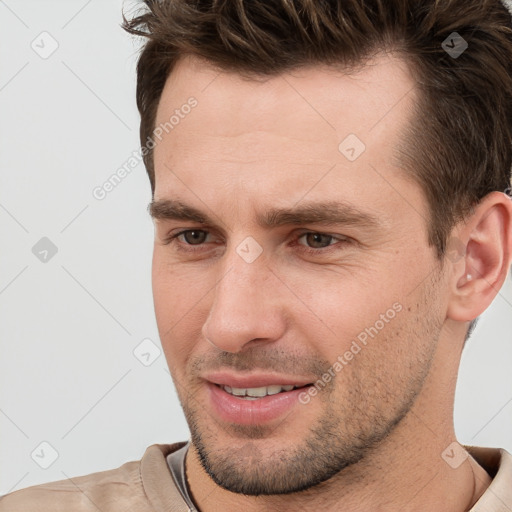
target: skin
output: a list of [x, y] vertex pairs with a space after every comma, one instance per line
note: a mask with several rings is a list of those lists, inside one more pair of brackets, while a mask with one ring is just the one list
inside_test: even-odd
[[[154, 151], [156, 180], [154, 200], [179, 199], [215, 219], [215, 225], [179, 220], [155, 219], [153, 287], [156, 318], [165, 355], [191, 431], [192, 444], [185, 461], [190, 492], [200, 511], [243, 510], [247, 511], [330, 510], [358, 511], [469, 510], [491, 482], [488, 475], [471, 456], [454, 470], [440, 456], [456, 438], [453, 425], [453, 402], [458, 368], [467, 325], [487, 308], [504, 282], [511, 259], [511, 202], [504, 193], [493, 192], [480, 203], [468, 220], [455, 226], [452, 234], [466, 250], [461, 257], [439, 261], [427, 241], [428, 207], [421, 188], [409, 179], [393, 157], [393, 147], [399, 143], [417, 93], [406, 63], [393, 55], [379, 54], [357, 74], [317, 65], [263, 80], [246, 80], [191, 57], [180, 60], [168, 78], [157, 112], [157, 124], [164, 122], [193, 95], [199, 104], [158, 143]], [[212, 411], [205, 385], [205, 371], [225, 369], [242, 374], [263, 371], [317, 381], [368, 327], [397, 302], [402, 308], [307, 405], [295, 404], [291, 414], [261, 425], [238, 425], [219, 420]], [[272, 207], [288, 208], [309, 202], [342, 200], [378, 217], [379, 227], [315, 224], [262, 227], [255, 220]], [[351, 132], [364, 142], [366, 149], [353, 163], [338, 151], [338, 145]], [[262, 247], [262, 254], [249, 264], [235, 250], [249, 235]], [[165, 245], [166, 236], [190, 229], [196, 236], [182, 235]], [[317, 238], [307, 232], [331, 235]]]

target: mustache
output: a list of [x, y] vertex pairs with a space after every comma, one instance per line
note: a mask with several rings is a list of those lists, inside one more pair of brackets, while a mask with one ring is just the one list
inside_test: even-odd
[[218, 351], [198, 356], [190, 362], [192, 374], [199, 375], [208, 372], [224, 370], [233, 370], [239, 372], [248, 372], [256, 370], [279, 373], [321, 377], [332, 365], [329, 361], [318, 357], [281, 350], [257, 347], [252, 347], [241, 352], [235, 352]]

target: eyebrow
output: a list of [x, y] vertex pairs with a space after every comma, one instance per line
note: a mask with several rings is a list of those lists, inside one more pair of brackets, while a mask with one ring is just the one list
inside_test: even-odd
[[[353, 205], [345, 202], [333, 201], [326, 201], [322, 202], [311, 202], [290, 208], [270, 208], [263, 214], [258, 215], [256, 221], [261, 227], [270, 228], [286, 225], [318, 224], [327, 225], [345, 225], [370, 229], [377, 229], [382, 227], [382, 223], [377, 216], [361, 210]], [[199, 210], [178, 200], [166, 199], [149, 202], [148, 209], [151, 218], [159, 220], [172, 220], [189, 221], [211, 226], [215, 226], [215, 222], [210, 216]]]

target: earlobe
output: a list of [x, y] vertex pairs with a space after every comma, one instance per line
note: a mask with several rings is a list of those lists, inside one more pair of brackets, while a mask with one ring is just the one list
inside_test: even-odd
[[465, 250], [461, 251], [464, 255], [460, 261], [452, 262], [452, 288], [449, 301], [447, 315], [450, 319], [462, 322], [470, 321], [479, 316], [491, 303], [501, 288], [508, 273], [511, 261], [512, 247], [512, 202], [507, 195], [499, 192], [492, 192], [483, 199], [468, 220], [461, 226], [455, 229], [457, 238]]

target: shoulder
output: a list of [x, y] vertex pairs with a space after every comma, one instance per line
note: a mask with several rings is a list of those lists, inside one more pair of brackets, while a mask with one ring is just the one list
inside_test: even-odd
[[165, 459], [165, 455], [184, 443], [176, 443], [172, 445], [153, 445], [148, 447], [141, 460], [127, 462], [116, 469], [109, 470], [30, 487], [13, 492], [0, 498], [0, 512], [96, 512], [100, 510], [104, 512], [148, 512], [153, 510], [145, 491], [141, 472], [143, 466], [157, 459]]

